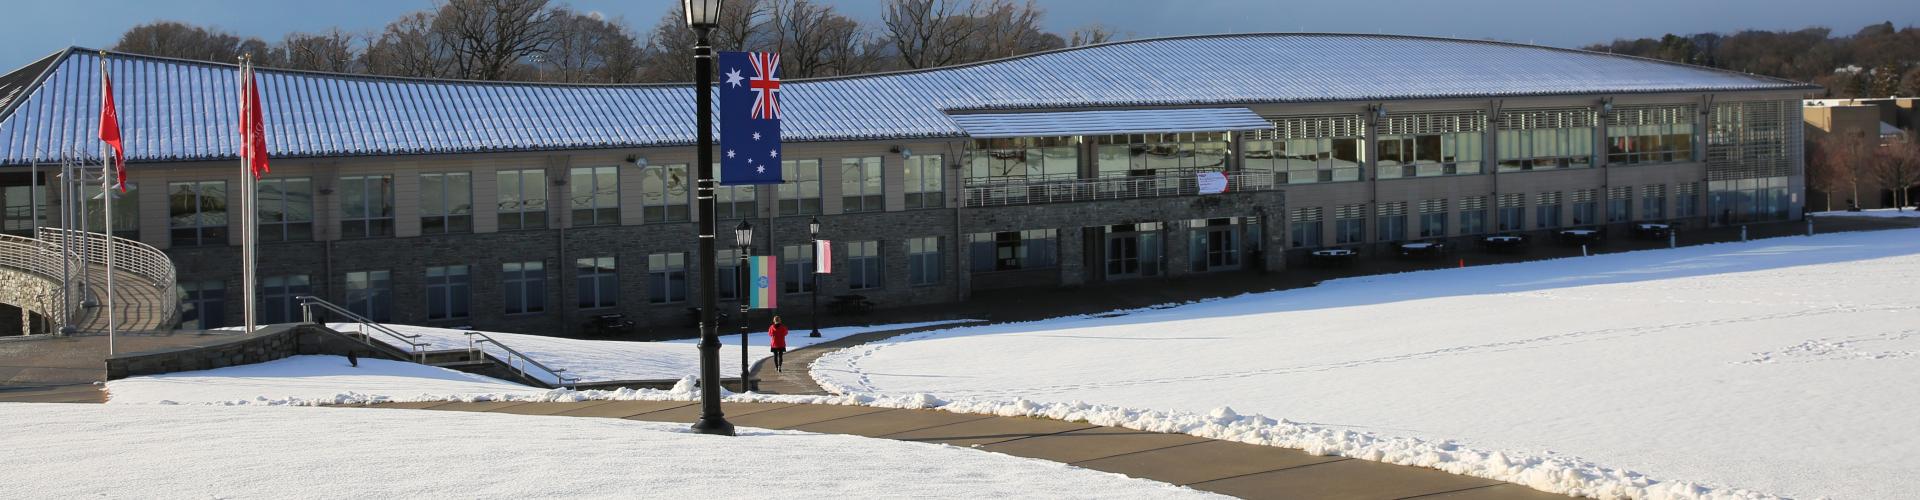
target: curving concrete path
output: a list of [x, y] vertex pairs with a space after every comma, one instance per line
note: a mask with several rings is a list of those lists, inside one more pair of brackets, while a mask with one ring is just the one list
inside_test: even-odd
[[[1513, 484], [1426, 469], [1332, 456], [1315, 456], [1297, 450], [1213, 440], [1181, 434], [1168, 434], [1045, 419], [964, 414], [935, 410], [892, 409], [857, 406], [768, 403], [722, 403], [727, 419], [738, 426], [843, 434], [950, 445], [1065, 463], [1075, 466], [1145, 478], [1243, 498], [1268, 499], [1453, 499], [1536, 500], [1568, 498]], [[697, 401], [599, 401], [595, 402], [434, 402], [373, 404], [368, 407], [621, 419], [692, 424], [700, 415]]]

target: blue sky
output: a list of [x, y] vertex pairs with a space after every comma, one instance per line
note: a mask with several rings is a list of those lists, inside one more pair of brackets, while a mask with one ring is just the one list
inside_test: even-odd
[[[1789, 29], [1818, 25], [1848, 34], [1869, 23], [1891, 21], [1900, 26], [1920, 24], [1920, 13], [1911, 0], [1615, 0], [1600, 2], [1561, 0], [1349, 0], [1334, 2], [1282, 0], [1041, 0], [1050, 30], [1064, 31], [1096, 22], [1136, 37], [1223, 32], [1309, 31], [1415, 34], [1485, 38], [1561, 46], [1577, 46], [1619, 38], [1750, 28]], [[0, 69], [6, 71], [69, 45], [101, 47], [110, 46], [127, 27], [165, 18], [210, 26], [271, 40], [294, 31], [319, 31], [335, 25], [356, 32], [373, 32], [405, 12], [430, 8], [432, 0], [8, 0], [0, 27]], [[583, 11], [597, 11], [624, 19], [641, 31], [651, 26], [678, 0], [573, 0], [561, 2]], [[881, 0], [827, 0], [852, 16], [877, 26]]]

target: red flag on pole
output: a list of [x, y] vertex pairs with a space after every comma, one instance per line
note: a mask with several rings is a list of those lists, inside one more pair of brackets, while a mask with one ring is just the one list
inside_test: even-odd
[[126, 189], [126, 175], [124, 165], [124, 151], [110, 77], [107, 73], [103, 64], [102, 71], [102, 102], [99, 133], [99, 138], [114, 150], [114, 164], [120, 191], [124, 193]]
[[269, 172], [269, 164], [259, 94], [252, 65], [248, 64], [243, 70], [244, 91], [240, 124], [240, 134], [243, 141], [241, 155], [247, 162], [249, 169], [257, 180]]

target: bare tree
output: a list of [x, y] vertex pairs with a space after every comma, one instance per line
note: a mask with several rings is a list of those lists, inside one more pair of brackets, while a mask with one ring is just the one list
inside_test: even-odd
[[981, 24], [972, 21], [982, 11], [981, 4], [971, 0], [890, 0], [884, 9], [883, 20], [887, 30], [887, 35], [904, 66], [912, 69], [929, 68], [964, 62], [970, 39], [978, 33]]
[[170, 21], [159, 21], [133, 27], [128, 30], [112, 48], [117, 51], [166, 57], [221, 62], [232, 62], [242, 55], [252, 54], [260, 65], [281, 66], [283, 60], [281, 52], [258, 38], [244, 38], [227, 32]]
[[373, 40], [363, 56], [363, 66], [369, 73], [386, 75], [419, 77], [441, 77], [452, 76], [452, 52], [446, 40], [434, 30], [434, 13], [422, 11], [409, 14], [387, 25], [382, 33]]
[[831, 6], [820, 5], [810, 0], [777, 0], [771, 3], [769, 29], [775, 44], [774, 48], [781, 54], [781, 71], [786, 77], [799, 78], [820, 76], [824, 69], [827, 47], [831, 42], [826, 35], [828, 18], [835, 15]]
[[299, 33], [288, 34], [280, 44], [286, 55], [286, 67], [292, 69], [338, 72], [356, 72], [361, 56], [355, 45], [355, 37], [335, 27], [326, 32], [317, 34]]
[[1861, 138], [1846, 135], [1828, 134], [1816, 140], [1809, 150], [1809, 170], [1806, 177], [1812, 188], [1824, 194], [1827, 199], [1826, 211], [1833, 211], [1832, 200], [1837, 193], [1850, 193], [1848, 209], [1859, 199], [1858, 183], [1867, 147]]
[[1067, 46], [1076, 47], [1106, 43], [1116, 39], [1116, 34], [1106, 26], [1097, 23], [1081, 27], [1072, 32], [1067, 39]]
[[558, 35], [554, 11], [547, 7], [547, 0], [449, 0], [435, 13], [432, 30], [444, 36], [452, 55], [453, 68], [458, 77], [483, 80], [500, 80], [530, 56], [543, 53]]
[[582, 14], [563, 7], [555, 10], [553, 21], [556, 25], [558, 34], [547, 51], [540, 58], [540, 80], [562, 82], [616, 83], [633, 81], [638, 74], [641, 50], [636, 41], [618, 21], [609, 21], [597, 13]]
[[1920, 185], [1920, 145], [1906, 138], [1874, 148], [1870, 161], [1866, 162], [1866, 176], [1890, 192], [1897, 211], [1903, 211], [1912, 201], [1906, 196], [1909, 189]]
[[[642, 57], [639, 80], [650, 82], [687, 82], [693, 80], [691, 53], [696, 40], [694, 32], [686, 25], [683, 7], [676, 6], [661, 18], [649, 34]], [[757, 0], [724, 3], [716, 28], [709, 39], [716, 51], [755, 50], [770, 46], [770, 38], [763, 33], [767, 7]]]
[[1045, 13], [1031, 0], [1023, 4], [1016, 4], [1009, 0], [991, 0], [979, 9], [980, 14], [966, 20], [975, 25], [974, 36], [970, 38], [969, 51], [964, 57], [969, 62], [1007, 57], [1027, 53], [1060, 48], [1067, 45], [1059, 36], [1045, 32], [1039, 25]]
[[822, 76], [859, 74], [886, 69], [888, 42], [885, 38], [874, 36], [853, 19], [835, 16], [823, 21], [822, 38], [827, 42], [824, 46]]

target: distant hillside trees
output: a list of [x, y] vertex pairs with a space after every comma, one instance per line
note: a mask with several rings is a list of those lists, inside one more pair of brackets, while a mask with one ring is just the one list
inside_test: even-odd
[[1834, 36], [1828, 28], [1810, 28], [1794, 31], [1743, 31], [1732, 34], [1704, 33], [1681, 36], [1669, 34], [1659, 38], [1626, 39], [1588, 46], [1587, 50], [1625, 54], [1772, 76], [1814, 83], [1826, 88], [1828, 96], [1838, 98], [1904, 96], [1920, 95], [1920, 30], [1910, 26], [1897, 29], [1890, 23], [1868, 25], [1852, 35]]

